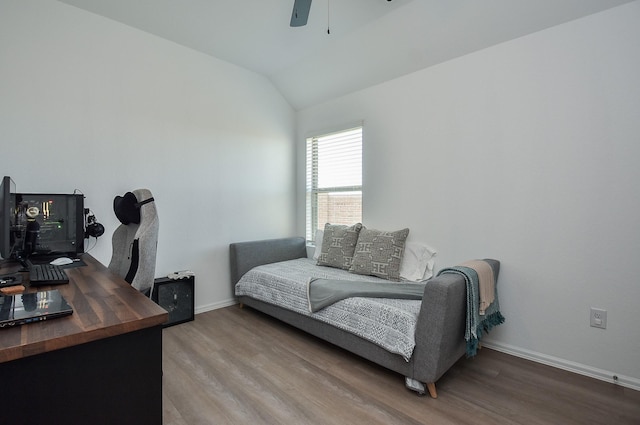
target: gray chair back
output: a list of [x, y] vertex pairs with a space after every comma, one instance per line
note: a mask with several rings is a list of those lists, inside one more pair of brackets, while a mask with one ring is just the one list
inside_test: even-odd
[[[114, 232], [112, 238], [112, 257], [108, 268], [122, 277], [136, 289], [146, 294], [150, 294], [155, 278], [155, 273], [159, 223], [155, 201], [140, 205], [140, 223], [121, 224]], [[132, 192], [139, 203], [154, 197], [148, 189], [137, 189]]]

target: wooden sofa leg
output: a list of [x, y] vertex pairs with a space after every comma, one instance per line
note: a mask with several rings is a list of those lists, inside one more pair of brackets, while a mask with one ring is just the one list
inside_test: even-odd
[[432, 398], [436, 399], [437, 397], [436, 387], [434, 382], [432, 382], [426, 384], [429, 393]]
[[[405, 384], [408, 389], [415, 391], [420, 395], [425, 394], [425, 385], [421, 382], [409, 377], [405, 377]], [[427, 390], [432, 398], [437, 398], [437, 394], [435, 385], [434, 381], [426, 384]]]

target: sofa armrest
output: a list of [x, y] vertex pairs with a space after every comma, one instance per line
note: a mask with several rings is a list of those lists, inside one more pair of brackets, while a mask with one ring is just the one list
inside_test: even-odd
[[[466, 284], [462, 276], [454, 274], [443, 274], [429, 280], [425, 288], [420, 314], [416, 327], [416, 348], [413, 355], [414, 361], [414, 376], [425, 382], [434, 382], [456, 362], [466, 351], [466, 343], [464, 339], [466, 318]], [[493, 269], [497, 281], [500, 268], [500, 262], [496, 260], [486, 259]]]
[[233, 286], [237, 283], [244, 274], [256, 266], [294, 259], [307, 257], [306, 242], [305, 238], [301, 237], [284, 238], [234, 243], [230, 244], [230, 252], [231, 282]]

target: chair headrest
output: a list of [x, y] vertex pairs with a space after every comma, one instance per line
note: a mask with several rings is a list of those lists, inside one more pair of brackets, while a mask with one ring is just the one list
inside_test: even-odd
[[114, 199], [114, 211], [116, 216], [121, 223], [127, 225], [131, 223], [140, 224], [140, 207], [143, 205], [154, 201], [154, 197], [138, 202], [136, 197], [132, 192], [128, 192], [121, 196], [116, 196]]

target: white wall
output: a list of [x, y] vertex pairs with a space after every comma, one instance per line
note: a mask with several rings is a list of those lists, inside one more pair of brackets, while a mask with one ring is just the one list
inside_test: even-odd
[[111, 256], [111, 234], [118, 224], [112, 209], [113, 197], [144, 186], [153, 192], [161, 219], [156, 276], [183, 269], [196, 271], [196, 308], [203, 310], [232, 300], [228, 261], [228, 243], [235, 241], [292, 235], [294, 231], [294, 111], [266, 79], [248, 71], [65, 4], [48, 0], [1, 0], [0, 13], [0, 175], [11, 175], [21, 192], [72, 192], [77, 188], [86, 195], [85, 203], [108, 230], [90, 253], [107, 265]]
[[[640, 2], [635, 2], [503, 44], [298, 112], [298, 195], [304, 194], [304, 138], [313, 132], [362, 119], [364, 123], [364, 225], [391, 230], [409, 226], [411, 238], [427, 242], [439, 250], [437, 267], [445, 267], [472, 258], [494, 257], [502, 262], [499, 284], [501, 306], [507, 322], [491, 332], [486, 345], [604, 379], [618, 375], [622, 384], [640, 388], [639, 280], [636, 265], [640, 256], [640, 48]], [[608, 309], [608, 328], [604, 330], [589, 327], [590, 306]], [[304, 204], [298, 203], [298, 233], [304, 229]]]

